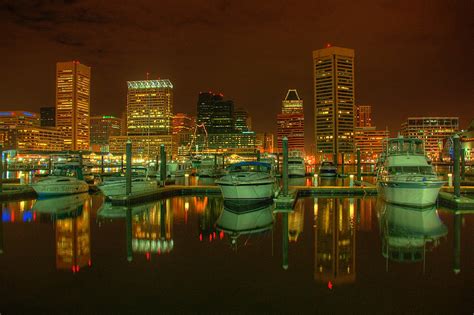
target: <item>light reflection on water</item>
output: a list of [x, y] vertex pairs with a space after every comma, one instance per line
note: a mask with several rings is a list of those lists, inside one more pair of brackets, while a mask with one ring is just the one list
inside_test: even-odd
[[[0, 230], [0, 279], [15, 280], [15, 288], [8, 290], [1, 284], [3, 302], [21, 308], [21, 292], [31, 287], [45, 296], [53, 295], [68, 302], [71, 298], [51, 284], [62, 282], [75, 287], [78, 278], [64, 278], [64, 273], [84, 277], [98, 297], [90, 297], [91, 303], [101, 305], [108, 289], [117, 296], [135, 299], [155, 288], [154, 279], [160, 279], [161, 296], [172, 301], [185, 293], [190, 305], [200, 305], [205, 310], [215, 309], [201, 302], [201, 294], [218, 296], [212, 307], [234, 305], [234, 299], [257, 303], [257, 296], [263, 296], [281, 311], [332, 310], [345, 307], [322, 302], [318, 297], [335, 300], [334, 293], [352, 305], [352, 310], [366, 310], [358, 304], [357, 292], [388, 297], [394, 294], [410, 303], [426, 303], [426, 308], [437, 311], [463, 309], [467, 306], [462, 298], [473, 274], [472, 228], [473, 216], [434, 207], [422, 210], [390, 205], [374, 198], [342, 198], [308, 197], [299, 199], [292, 213], [274, 213], [273, 204], [245, 205], [225, 204], [219, 196], [196, 196], [176, 197], [126, 208], [114, 207], [104, 202], [101, 195], [86, 195], [2, 203]], [[413, 290], [412, 285], [420, 287], [421, 294], [404, 296], [404, 289], [383, 291], [389, 281], [406, 290]], [[458, 293], [457, 304], [436, 303], [432, 296], [442, 297], [453, 292]], [[124, 276], [140, 286], [133, 292], [121, 290]], [[22, 261], [37, 261], [37, 268], [27, 270], [17, 263], [20, 256]], [[284, 299], [288, 287], [306, 303]], [[56, 307], [50, 298], [38, 304], [45, 310]], [[200, 293], [195, 290], [179, 283], [199, 283]], [[107, 306], [109, 311], [121, 311], [120, 304]], [[258, 295], [248, 294], [250, 286], [258, 287]], [[153, 303], [142, 300], [142, 308], [152, 307]], [[28, 279], [47, 277], [44, 281], [32, 282]], [[231, 299], [224, 293], [233, 291]], [[215, 292], [217, 284], [222, 293]], [[235, 291], [236, 286], [247, 289]]]

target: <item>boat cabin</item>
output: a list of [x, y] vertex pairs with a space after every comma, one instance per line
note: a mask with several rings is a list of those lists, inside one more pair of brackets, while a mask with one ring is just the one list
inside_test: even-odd
[[424, 155], [425, 153], [423, 142], [422, 140], [413, 138], [406, 138], [400, 137], [398, 138], [388, 139], [386, 143], [386, 154], [391, 155]]

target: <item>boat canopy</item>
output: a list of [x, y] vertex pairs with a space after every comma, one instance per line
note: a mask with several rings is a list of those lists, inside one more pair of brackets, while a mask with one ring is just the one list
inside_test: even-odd
[[397, 138], [388, 139], [386, 145], [386, 149], [388, 152], [388, 154], [415, 154], [424, 155], [423, 141], [419, 139], [413, 138], [406, 138], [401, 137]]
[[270, 170], [271, 168], [271, 164], [269, 163], [254, 161], [247, 161], [245, 162], [241, 162], [233, 164], [231, 164], [227, 169], [231, 171], [240, 169], [243, 167], [252, 167], [250, 166], [261, 167], [266, 168]]

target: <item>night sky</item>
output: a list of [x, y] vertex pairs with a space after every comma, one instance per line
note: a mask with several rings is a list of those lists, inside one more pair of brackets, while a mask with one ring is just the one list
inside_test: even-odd
[[427, 115], [459, 116], [464, 129], [474, 116], [474, 1], [416, 1], [339, 1], [333, 0], [297, 1], [186, 1], [124, 0], [104, 1], [82, 0], [0, 0], [0, 47], [1, 61], [0, 108], [39, 111], [39, 106], [55, 106], [55, 65], [57, 61], [77, 60], [92, 67], [91, 114], [120, 114], [126, 103], [126, 80], [144, 80], [148, 71], [152, 78], [169, 78], [175, 86], [175, 112], [196, 113], [197, 93], [210, 90], [222, 93], [250, 112], [256, 131], [274, 131], [276, 115], [288, 88], [296, 88], [305, 103], [307, 137], [313, 138], [312, 50], [323, 48], [326, 44], [356, 49], [356, 103], [373, 105], [373, 120], [379, 129], [389, 128], [392, 132], [399, 131], [400, 123], [408, 116]]

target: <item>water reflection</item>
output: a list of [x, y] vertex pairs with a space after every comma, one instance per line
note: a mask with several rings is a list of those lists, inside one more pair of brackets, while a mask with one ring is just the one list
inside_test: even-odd
[[218, 231], [223, 231], [229, 238], [233, 249], [237, 250], [238, 247], [247, 245], [250, 237], [270, 231], [273, 226], [273, 202], [263, 202], [251, 204], [234, 202], [224, 202], [224, 207], [222, 212], [216, 222], [216, 227]]
[[51, 215], [51, 218], [54, 219], [71, 216], [75, 216], [80, 215], [83, 209], [82, 207], [86, 202], [89, 198], [89, 193], [83, 193], [81, 194], [77, 194], [59, 197], [43, 199], [38, 200], [33, 204], [32, 210], [37, 212], [41, 214], [47, 214]]
[[298, 199], [294, 207], [293, 211], [288, 214], [288, 227], [287, 231], [290, 242], [297, 242], [299, 235], [303, 232], [304, 226], [304, 199]]
[[314, 198], [314, 218], [315, 240], [315, 253], [314, 276], [315, 281], [324, 283], [333, 284], [345, 284], [355, 282], [356, 276], [355, 260], [356, 250], [356, 234], [354, 226], [354, 198]]
[[[200, 197], [193, 197], [193, 199], [198, 216], [199, 228], [199, 238], [201, 241], [207, 239], [211, 242], [217, 239], [216, 221], [217, 221], [223, 210], [223, 199], [221, 198], [198, 196]], [[223, 237], [219, 237], [220, 240]]]
[[426, 251], [431, 251], [438, 246], [442, 237], [447, 235], [448, 230], [439, 217], [435, 206], [423, 209], [408, 207], [386, 203], [379, 199], [377, 204], [382, 243], [382, 254], [387, 260], [387, 270], [389, 260], [399, 262], [418, 262], [423, 261], [423, 269], [424, 266]]
[[[3, 254], [4, 252], [4, 241], [3, 224], [3, 220], [0, 220], [0, 254]], [[3, 216], [3, 203], [2, 206], [0, 209], [0, 218], [4, 217]]]

